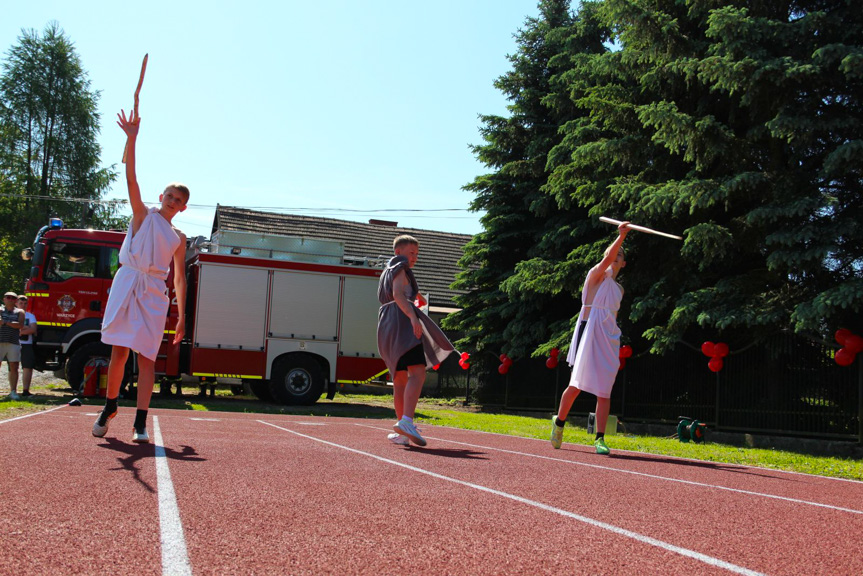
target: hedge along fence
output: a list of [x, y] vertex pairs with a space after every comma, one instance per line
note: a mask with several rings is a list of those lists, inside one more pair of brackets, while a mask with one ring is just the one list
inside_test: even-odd
[[[618, 376], [611, 399], [611, 411], [625, 422], [677, 422], [680, 416], [695, 418], [717, 430], [775, 434], [792, 436], [863, 441], [863, 353], [849, 366], [843, 367], [834, 362], [835, 346], [786, 333], [779, 333], [763, 341], [740, 350], [731, 350], [718, 373], [708, 369], [708, 359], [699, 348], [682, 344], [663, 356], [642, 354], [629, 358]], [[516, 410], [556, 411], [560, 395], [568, 384], [570, 368], [562, 359], [557, 368], [548, 369], [543, 358], [515, 361], [506, 375], [488, 372], [473, 375], [478, 380], [480, 401]], [[572, 414], [585, 414], [595, 410], [595, 396], [582, 392], [574, 403]]]

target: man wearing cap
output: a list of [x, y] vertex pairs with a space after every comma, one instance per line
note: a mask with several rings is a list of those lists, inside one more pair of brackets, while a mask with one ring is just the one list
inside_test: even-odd
[[25, 313], [17, 307], [18, 295], [13, 292], [5, 292], [3, 306], [0, 310], [0, 365], [5, 359], [8, 366], [8, 376], [10, 387], [10, 398], [17, 400], [18, 367], [20, 360], [20, 330], [24, 325]]

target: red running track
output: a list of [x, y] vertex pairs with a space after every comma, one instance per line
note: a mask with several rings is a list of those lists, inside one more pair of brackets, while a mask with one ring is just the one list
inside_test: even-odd
[[569, 445], [554, 451], [549, 442], [447, 428], [425, 427], [428, 448], [405, 448], [388, 443], [389, 421], [336, 418], [160, 410], [151, 410], [151, 445], [131, 444], [132, 409], [122, 409], [104, 440], [89, 435], [95, 413], [88, 407], [64, 407], [0, 423], [0, 574], [398, 574], [863, 574], [863, 483], [615, 450], [610, 458], [595, 455], [591, 446]]

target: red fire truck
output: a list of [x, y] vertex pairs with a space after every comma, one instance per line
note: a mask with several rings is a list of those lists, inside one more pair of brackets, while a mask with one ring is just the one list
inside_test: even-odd
[[[167, 282], [172, 300], [156, 365], [157, 375], [174, 379], [182, 375], [212, 379], [238, 379], [262, 399], [287, 404], [314, 404], [326, 389], [328, 398], [333, 398], [337, 384], [386, 384], [387, 369], [377, 353], [376, 330], [378, 307], [376, 292], [383, 258], [345, 258], [340, 241], [236, 232], [215, 232], [210, 242], [199, 236], [188, 242], [185, 273], [188, 281], [185, 338], [179, 345], [172, 344], [177, 312], [172, 275]], [[33, 248], [23, 251], [33, 262], [26, 288], [30, 309], [38, 319], [39, 334], [36, 343], [37, 370], [64, 369], [70, 386], [77, 391], [82, 384], [86, 364], [110, 357], [110, 347], [100, 341], [101, 320], [113, 277], [119, 266], [119, 250], [126, 233], [64, 228], [58, 219], [38, 231]]]

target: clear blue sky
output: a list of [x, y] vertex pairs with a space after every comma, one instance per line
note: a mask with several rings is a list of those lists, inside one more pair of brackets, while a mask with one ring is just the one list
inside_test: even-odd
[[362, 221], [372, 218], [395, 220], [403, 226], [463, 233], [480, 232], [479, 214], [464, 211], [437, 213], [344, 213], [332, 209], [466, 209], [473, 195], [460, 189], [485, 170], [468, 148], [480, 142], [478, 114], [507, 114], [505, 97], [492, 84], [511, 67], [506, 55], [516, 53], [514, 35], [527, 18], [538, 15], [537, 0], [440, 0], [433, 2], [374, 0], [204, 2], [183, 0], [136, 2], [30, 0], [4, 3], [0, 25], [0, 49], [4, 58], [24, 29], [43, 30], [48, 21], [57, 21], [74, 43], [93, 86], [100, 93], [102, 163], [121, 172], [108, 197], [126, 198], [121, 159], [125, 136], [115, 122], [116, 112], [131, 107], [143, 55], [149, 53], [149, 64], [140, 98], [141, 130], [138, 143], [138, 178], [146, 201], [154, 202], [166, 184], [177, 179], [193, 191], [189, 209], [174, 222], [189, 235], [209, 236], [216, 203]]

